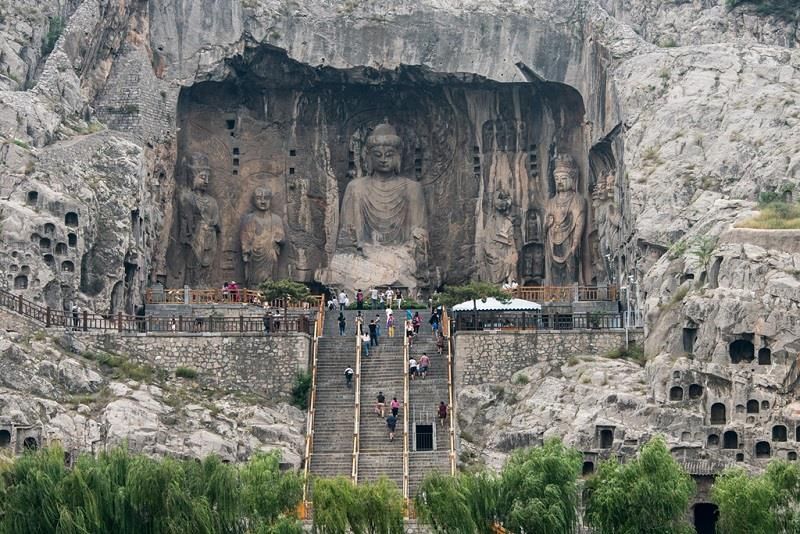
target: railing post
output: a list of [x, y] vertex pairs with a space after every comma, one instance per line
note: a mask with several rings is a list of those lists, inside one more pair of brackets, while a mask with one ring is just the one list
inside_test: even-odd
[[244, 322], [243, 315], [240, 314], [239, 317], [239, 329], [240, 333], [244, 331]]
[[183, 332], [183, 319], [182, 315], [179, 315], [178, 318], [178, 331]]
[[188, 305], [192, 303], [190, 301], [191, 297], [191, 294], [190, 289], [188, 285], [184, 285], [184, 304]]
[[122, 312], [120, 311], [117, 316], [117, 328], [119, 332], [123, 332], [123, 325]]
[[88, 324], [87, 326], [88, 318], [88, 313], [86, 309], [84, 309], [83, 312], [83, 328], [82, 328], [84, 332], [88, 330]]
[[19, 295], [18, 298], [18, 313], [21, 314], [23, 313], [23, 299], [22, 295]]
[[47, 305], [46, 312], [46, 320], [45, 325], [46, 327], [50, 327], [51, 325], [51, 308], [48, 306]]
[[153, 317], [154, 316], [150, 315], [146, 317], [145, 328], [145, 333], [152, 332], [153, 330], [153, 324], [152, 326]]

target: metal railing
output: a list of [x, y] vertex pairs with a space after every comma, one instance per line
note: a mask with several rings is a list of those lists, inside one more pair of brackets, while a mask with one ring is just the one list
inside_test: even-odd
[[301, 519], [308, 519], [308, 511], [310, 510], [311, 504], [308, 498], [308, 488], [310, 481], [310, 469], [311, 457], [313, 453], [313, 436], [315, 412], [317, 381], [317, 369], [319, 345], [319, 338], [322, 337], [325, 317], [325, 306], [320, 299], [313, 333], [311, 363], [311, 382], [307, 414], [307, 421], [305, 447], [304, 468], [303, 498], [299, 512]]
[[360, 451], [360, 388], [361, 376], [361, 353], [362, 341], [361, 339], [363, 323], [357, 323], [356, 332], [355, 368], [354, 385], [354, 426], [353, 439], [352, 466], [351, 475], [353, 484], [357, 484], [358, 480], [359, 453]]
[[524, 286], [511, 289], [512, 297], [539, 302], [566, 302], [589, 301], [617, 301], [619, 294], [618, 287], [614, 285], [608, 286]]
[[526, 312], [465, 311], [455, 313], [455, 330], [506, 330], [510, 331], [529, 330], [557, 330], [598, 329], [605, 330], [625, 328], [624, 313], [548, 313]]
[[[165, 289], [161, 290], [149, 288], [145, 291], [145, 304], [185, 304], [190, 305], [213, 304], [263, 304], [261, 290], [239, 288], [235, 290], [211, 289], [193, 289], [185, 288]], [[309, 300], [301, 301], [281, 298], [270, 301], [269, 306], [273, 308], [306, 309], [314, 309], [325, 299], [320, 295], [309, 296]]]
[[46, 327], [61, 327], [85, 331], [111, 331], [137, 333], [247, 333], [260, 332], [266, 334], [281, 332], [294, 332], [309, 333], [310, 321], [307, 316], [281, 317], [264, 317], [250, 316], [226, 317], [217, 315], [185, 317], [181, 316], [163, 317], [124, 314], [120, 313], [103, 315], [85, 310], [70, 312], [61, 311], [37, 304], [4, 290], [0, 290], [0, 306], [11, 310], [41, 323]]

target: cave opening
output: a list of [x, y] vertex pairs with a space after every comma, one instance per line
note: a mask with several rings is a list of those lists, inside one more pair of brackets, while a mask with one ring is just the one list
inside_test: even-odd
[[684, 393], [683, 388], [679, 386], [673, 386], [669, 392], [669, 397], [671, 401], [682, 401]]
[[729, 346], [729, 355], [733, 364], [743, 363], [751, 363], [754, 359], [754, 344], [748, 340], [740, 339], [732, 342]]
[[758, 414], [759, 412], [759, 403], [756, 399], [752, 399], [747, 401], [746, 410], [747, 414]]
[[78, 214], [74, 212], [67, 212], [65, 215], [65, 225], [69, 227], [77, 227], [78, 225]]
[[724, 404], [720, 403], [715, 403], [711, 405], [710, 420], [711, 424], [726, 424], [726, 408]]
[[0, 447], [7, 447], [10, 445], [11, 439], [11, 434], [8, 430], [4, 429], [0, 429]]
[[738, 436], [737, 432], [733, 431], [726, 431], [723, 435], [723, 449], [738, 449]]
[[771, 350], [765, 347], [758, 350], [758, 365], [771, 365]]
[[584, 476], [588, 476], [593, 474], [595, 469], [594, 462], [590, 461], [585, 461], [583, 462], [582, 471], [582, 475]]
[[694, 526], [697, 534], [715, 534], [716, 530], [716, 524], [718, 520], [719, 514], [718, 506], [712, 503], [696, 503], [693, 510]]
[[693, 400], [701, 398], [703, 394], [703, 387], [698, 384], [691, 384], [689, 387], [689, 398]]
[[719, 445], [720, 440], [719, 439], [719, 435], [715, 434], [710, 434], [707, 439], [707, 447], [718, 447]]
[[757, 459], [769, 458], [771, 455], [771, 447], [769, 442], [763, 441], [758, 441], [755, 446], [755, 453]]
[[[298, 262], [278, 254], [276, 275], [308, 283], [327, 283], [340, 241], [328, 226], [342, 208], [349, 184], [371, 174], [365, 145], [372, 131], [386, 120], [400, 137], [397, 174], [421, 185], [427, 215], [453, 210], [468, 214], [456, 225], [428, 225], [428, 271], [441, 279], [429, 280], [432, 289], [471, 268], [481, 280], [497, 280], [496, 266], [467, 251], [487, 229], [478, 222], [496, 219], [501, 198], [513, 199], [516, 255], [513, 269], [521, 282], [542, 285], [560, 285], [545, 259], [546, 204], [555, 191], [553, 173], [557, 156], [569, 155], [579, 161], [575, 192], [589, 202], [602, 172], [604, 201], [614, 201], [616, 160], [609, 140], [608, 156], [592, 164], [584, 129], [585, 103], [576, 88], [553, 82], [498, 82], [471, 74], [438, 72], [407, 65], [391, 71], [360, 67], [346, 69], [320, 68], [300, 63], [275, 50], [262, 46], [232, 60], [226, 80], [201, 82], [181, 89], [178, 101], [178, 166], [200, 153], [212, 171], [202, 201], [219, 206], [215, 253], [197, 262], [179, 249], [191, 233], [182, 214], [189, 213], [194, 194], [185, 169], [175, 168], [177, 217], [173, 224], [167, 258], [167, 287], [217, 287], [224, 281], [245, 280], [252, 265], [245, 269], [240, 233], [243, 219], [253, 211], [251, 199], [255, 189], [269, 182], [273, 197], [270, 209], [286, 222], [286, 249], [295, 252]], [[580, 280], [609, 283], [609, 269], [600, 251], [609, 249], [589, 244], [595, 221], [587, 221], [582, 239], [588, 252], [579, 262]]]
[[772, 440], [776, 442], [787, 442], [787, 427], [784, 425], [774, 425], [772, 429]]
[[23, 440], [23, 449], [27, 451], [36, 451], [39, 446], [37, 439], [33, 437], [29, 436]]

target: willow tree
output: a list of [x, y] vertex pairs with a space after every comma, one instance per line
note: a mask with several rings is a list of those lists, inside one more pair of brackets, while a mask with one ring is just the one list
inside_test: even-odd
[[402, 496], [396, 485], [384, 478], [369, 483], [354, 485], [348, 478], [338, 477], [331, 479], [316, 479], [313, 486], [313, 502], [314, 506], [313, 521], [314, 532], [322, 534], [344, 534], [350, 532], [354, 534], [403, 534], [403, 501]]
[[422, 523], [429, 525], [434, 532], [441, 534], [468, 534], [478, 532], [478, 527], [465, 491], [465, 486], [462, 482], [465, 475], [455, 477], [434, 472], [424, 478], [415, 498], [415, 507], [418, 518]]
[[523, 532], [527, 534], [572, 533], [577, 525], [577, 480], [582, 464], [582, 454], [577, 450], [567, 447], [559, 440], [554, 438], [545, 442], [543, 446], [515, 451], [501, 472], [498, 509], [504, 526], [514, 532]]
[[588, 496], [586, 519], [591, 526], [605, 534], [650, 533], [655, 534], [661, 533], [666, 534], [691, 533], [695, 531], [686, 521], [685, 516], [688, 504], [695, 491], [694, 481], [672, 457], [663, 439], [658, 436], [643, 446], [637, 458], [622, 465], [613, 458], [600, 464], [596, 474], [587, 484]]

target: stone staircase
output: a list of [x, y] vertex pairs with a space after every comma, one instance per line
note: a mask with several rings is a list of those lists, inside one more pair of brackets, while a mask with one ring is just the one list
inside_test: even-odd
[[[445, 427], [441, 428], [438, 418], [438, 405], [442, 400], [448, 405], [447, 364], [446, 354], [439, 356], [428, 322], [429, 314], [425, 313], [419, 335], [415, 339], [410, 353], [418, 362], [423, 353], [427, 354], [431, 361], [428, 373], [425, 379], [418, 377], [409, 382], [409, 496], [413, 497], [425, 476], [434, 470], [448, 475], [450, 471], [449, 456], [449, 419], [445, 423]], [[432, 425], [434, 434], [433, 450], [415, 450], [417, 438], [417, 425]]]
[[[389, 338], [385, 333], [385, 314], [378, 347], [371, 347], [368, 357], [362, 357], [361, 392], [362, 396], [360, 424], [360, 445], [358, 481], [373, 481], [384, 475], [402, 488], [403, 466], [403, 408], [402, 410], [405, 365], [401, 329], [395, 328], [395, 337]], [[378, 391], [383, 391], [386, 398], [387, 416], [390, 412], [389, 405], [392, 398], [396, 397], [401, 403], [394, 441], [388, 441], [388, 431], [385, 421], [373, 413]]]
[[319, 340], [317, 363], [317, 387], [310, 470], [312, 475], [324, 477], [341, 476], [351, 477], [352, 468], [352, 455], [354, 424], [354, 387], [349, 389], [345, 386], [344, 371], [347, 366], [355, 367], [355, 338], [352, 334], [352, 326], [348, 325], [347, 335], [339, 337], [337, 321], [338, 313], [330, 312], [326, 314], [323, 335]]
[[[384, 476], [402, 488], [403, 476], [403, 409], [401, 405], [394, 441], [389, 441], [385, 420], [374, 414], [377, 393], [382, 390], [386, 398], [386, 415], [390, 412], [389, 403], [395, 395], [402, 404], [407, 363], [403, 353], [403, 312], [394, 312], [397, 318], [395, 336], [389, 339], [385, 326], [385, 311], [364, 310], [365, 325], [378, 314], [382, 323], [378, 347], [370, 347], [369, 357], [362, 355], [358, 471], [358, 482], [372, 481]], [[355, 310], [344, 311], [347, 322], [345, 336], [338, 336], [338, 310], [326, 312], [323, 336], [319, 341], [317, 373], [317, 390], [310, 471], [313, 476], [350, 476], [353, 444], [355, 389], [346, 389], [343, 373], [348, 364], [355, 369]], [[418, 378], [410, 382], [409, 421], [434, 425], [434, 451], [414, 451], [415, 427], [409, 424], [409, 487], [411, 498], [425, 475], [432, 470], [449, 473], [449, 426], [438, 427], [437, 408], [440, 401], [448, 399], [446, 358], [437, 356], [435, 342], [431, 334], [426, 312], [423, 317], [423, 325], [410, 353], [417, 359], [426, 351], [431, 360], [431, 368], [426, 379]]]

